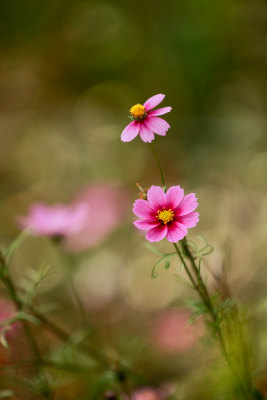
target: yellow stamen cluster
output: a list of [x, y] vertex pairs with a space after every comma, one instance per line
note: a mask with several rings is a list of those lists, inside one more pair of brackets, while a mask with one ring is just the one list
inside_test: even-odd
[[165, 225], [172, 221], [173, 221], [174, 217], [174, 213], [171, 209], [167, 210], [164, 207], [162, 210], [158, 210], [157, 213], [156, 218], [162, 221]]
[[145, 117], [146, 116], [145, 107], [141, 104], [137, 104], [131, 107], [130, 112], [130, 113], [134, 119], [138, 121], [142, 121]]

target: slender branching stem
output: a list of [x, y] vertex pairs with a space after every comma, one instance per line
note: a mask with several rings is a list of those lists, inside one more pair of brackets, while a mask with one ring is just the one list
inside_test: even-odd
[[[30, 325], [28, 321], [22, 320], [22, 325], [26, 336], [34, 356], [36, 360], [36, 365], [42, 375], [44, 381], [45, 387], [44, 396], [48, 399], [52, 399], [52, 395], [50, 387], [44, 371], [43, 370], [41, 355], [36, 341]], [[0, 254], [0, 260], [1, 268], [3, 269], [2, 280], [8, 292], [10, 297], [18, 311], [23, 311], [23, 304], [19, 298], [14, 284], [9, 274], [8, 268], [6, 264], [5, 260], [2, 254]]]

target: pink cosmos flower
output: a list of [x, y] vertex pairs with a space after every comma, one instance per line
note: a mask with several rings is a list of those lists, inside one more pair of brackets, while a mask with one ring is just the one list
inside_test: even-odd
[[176, 243], [187, 235], [188, 229], [194, 227], [199, 220], [199, 213], [194, 211], [198, 205], [194, 192], [184, 197], [184, 190], [178, 186], [173, 186], [165, 193], [161, 187], [157, 186], [152, 186], [147, 193], [147, 200], [139, 199], [135, 201], [133, 208], [133, 212], [141, 219], [134, 222], [135, 226], [140, 229], [147, 230], [146, 239], [151, 242], [157, 242], [166, 237], [168, 241]]
[[89, 185], [80, 192], [75, 200], [78, 204], [82, 202], [87, 204], [89, 208], [89, 212], [85, 218], [84, 223], [82, 228], [74, 234], [68, 237], [65, 241], [68, 248], [73, 252], [80, 252], [93, 247], [100, 243], [123, 222], [127, 211], [128, 195], [125, 189], [116, 184], [98, 183], [99, 184], [94, 183]]
[[171, 126], [164, 120], [157, 116], [165, 114], [171, 111], [172, 107], [166, 107], [160, 108], [156, 110], [151, 110], [155, 107], [161, 103], [166, 95], [161, 94], [157, 94], [148, 99], [143, 105], [139, 103], [131, 107], [130, 112], [131, 116], [133, 120], [124, 130], [121, 135], [121, 140], [124, 142], [130, 142], [139, 134], [143, 141], [151, 143], [154, 138], [154, 133], [165, 137], [167, 131]]
[[61, 237], [67, 237], [79, 231], [83, 227], [85, 219], [88, 213], [88, 205], [85, 203], [80, 203], [70, 206], [62, 204], [57, 204], [50, 206], [40, 203], [36, 203], [31, 206], [28, 215], [25, 217], [20, 217], [18, 220], [20, 227], [24, 229], [29, 229], [32, 234], [40, 236]]

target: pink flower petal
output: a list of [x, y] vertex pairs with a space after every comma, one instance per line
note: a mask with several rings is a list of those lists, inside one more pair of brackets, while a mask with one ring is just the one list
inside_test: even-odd
[[164, 136], [166, 135], [166, 131], [170, 128], [170, 126], [166, 121], [161, 118], [152, 116], [147, 116], [146, 120], [145, 118], [145, 123], [148, 128], [155, 133], [159, 135]]
[[135, 138], [138, 134], [140, 129], [140, 125], [138, 122], [134, 121], [132, 121], [124, 130], [121, 135], [121, 140], [124, 142], [129, 142]]
[[143, 105], [144, 106], [146, 111], [148, 111], [155, 107], [162, 102], [165, 96], [166, 95], [160, 94], [158, 94], [151, 97], [147, 100], [146, 101]]
[[191, 228], [196, 226], [199, 220], [199, 213], [197, 212], [192, 212], [186, 215], [182, 216], [179, 217], [179, 222], [181, 223], [188, 228]]
[[166, 195], [162, 188], [159, 186], [154, 186], [154, 185], [148, 190], [147, 195], [148, 200], [155, 209], [155, 211], [164, 207], [165, 207], [166, 203]]
[[187, 234], [187, 229], [185, 226], [178, 222], [174, 222], [169, 225], [168, 226], [167, 239], [170, 243], [171, 242], [175, 243], [184, 238]]
[[28, 229], [33, 235], [50, 236], [62, 236], [67, 237], [79, 231], [83, 228], [85, 218], [89, 212], [87, 204], [83, 203], [78, 203], [74, 205], [70, 206], [62, 204], [57, 204], [50, 206], [40, 203], [36, 203], [30, 207], [28, 216], [20, 218], [18, 221], [21, 227], [21, 228]]
[[159, 225], [159, 221], [158, 220], [146, 219], [142, 219], [144, 220], [139, 220], [134, 222], [134, 224], [137, 228], [141, 229], [145, 229], [146, 230], [151, 229], [151, 228], [156, 226]]
[[182, 200], [184, 196], [184, 190], [180, 188], [179, 184], [178, 186], [174, 186], [169, 189], [166, 194], [167, 204], [167, 208], [170, 208], [174, 210], [180, 203]]
[[194, 193], [192, 193], [188, 195], [184, 197], [184, 198], [175, 211], [180, 216], [182, 216], [190, 213], [196, 209], [198, 205], [197, 198], [196, 198]]
[[73, 204], [86, 204], [89, 210], [88, 214], [83, 219], [83, 226], [81, 230], [67, 237], [64, 244], [68, 250], [77, 253], [92, 248], [105, 241], [108, 236], [114, 232], [117, 227], [125, 220], [125, 216], [127, 212], [128, 194], [125, 189], [114, 183], [90, 183], [82, 189], [77, 195]]
[[143, 141], [143, 142], [147, 142], [151, 143], [154, 138], [155, 137], [153, 132], [143, 123], [141, 124], [140, 125], [140, 136]]
[[161, 108], [154, 110], [149, 111], [148, 114], [150, 116], [157, 116], [165, 114], [171, 111], [172, 109], [172, 107], [164, 107], [162, 108]]
[[137, 199], [134, 204], [133, 206], [133, 210], [134, 214], [138, 216], [140, 218], [151, 218], [155, 213], [153, 209], [147, 200], [139, 199]]
[[146, 239], [151, 242], [157, 242], [161, 240], [166, 236], [167, 232], [167, 226], [165, 225], [159, 224], [159, 225], [149, 230], [148, 231], [146, 235]]
[[134, 400], [163, 400], [167, 397], [169, 397], [167, 392], [165, 390], [157, 388], [143, 387], [141, 387], [132, 392], [130, 398]]

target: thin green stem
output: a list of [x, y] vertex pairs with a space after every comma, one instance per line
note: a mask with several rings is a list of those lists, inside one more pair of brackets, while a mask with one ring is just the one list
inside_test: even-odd
[[188, 276], [190, 280], [193, 285], [194, 289], [198, 291], [198, 286], [193, 277], [193, 276], [190, 271], [186, 264], [182, 255], [176, 243], [173, 243], [173, 244], [180, 259]]
[[70, 286], [76, 301], [82, 320], [85, 325], [88, 325], [87, 316], [85, 311], [84, 308], [83, 304], [77, 291], [74, 283], [71, 277], [69, 277], [69, 284]]
[[33, 316], [37, 318], [40, 322], [41, 321], [45, 328], [55, 335], [56, 337], [64, 342], [68, 341], [70, 337], [70, 334], [65, 331], [64, 330], [49, 319], [36, 311], [32, 308], [31, 307], [31, 312]]
[[188, 257], [193, 270], [197, 278], [198, 284], [202, 291], [204, 296], [206, 297], [207, 303], [208, 304], [212, 304], [207, 288], [202, 278], [198, 267], [195, 262], [195, 260], [190, 250], [187, 242], [186, 237], [181, 241], [183, 249], [187, 257]]
[[[73, 276], [72, 272], [74, 265], [75, 261], [72, 252], [67, 249], [62, 251], [64, 258], [65, 271], [66, 273], [67, 281], [75, 299], [76, 303], [78, 307], [81, 318], [82, 321], [85, 326], [88, 327], [88, 322], [87, 315], [85, 311], [83, 303], [81, 299], [73, 281]], [[58, 241], [51, 241], [59, 247], [58, 246]]]
[[166, 188], [166, 184], [164, 175], [162, 165], [161, 167], [161, 163], [157, 153], [153, 142], [152, 141], [151, 146], [152, 150], [156, 161], [160, 172], [162, 182], [162, 186], [163, 186], [165, 190]]

